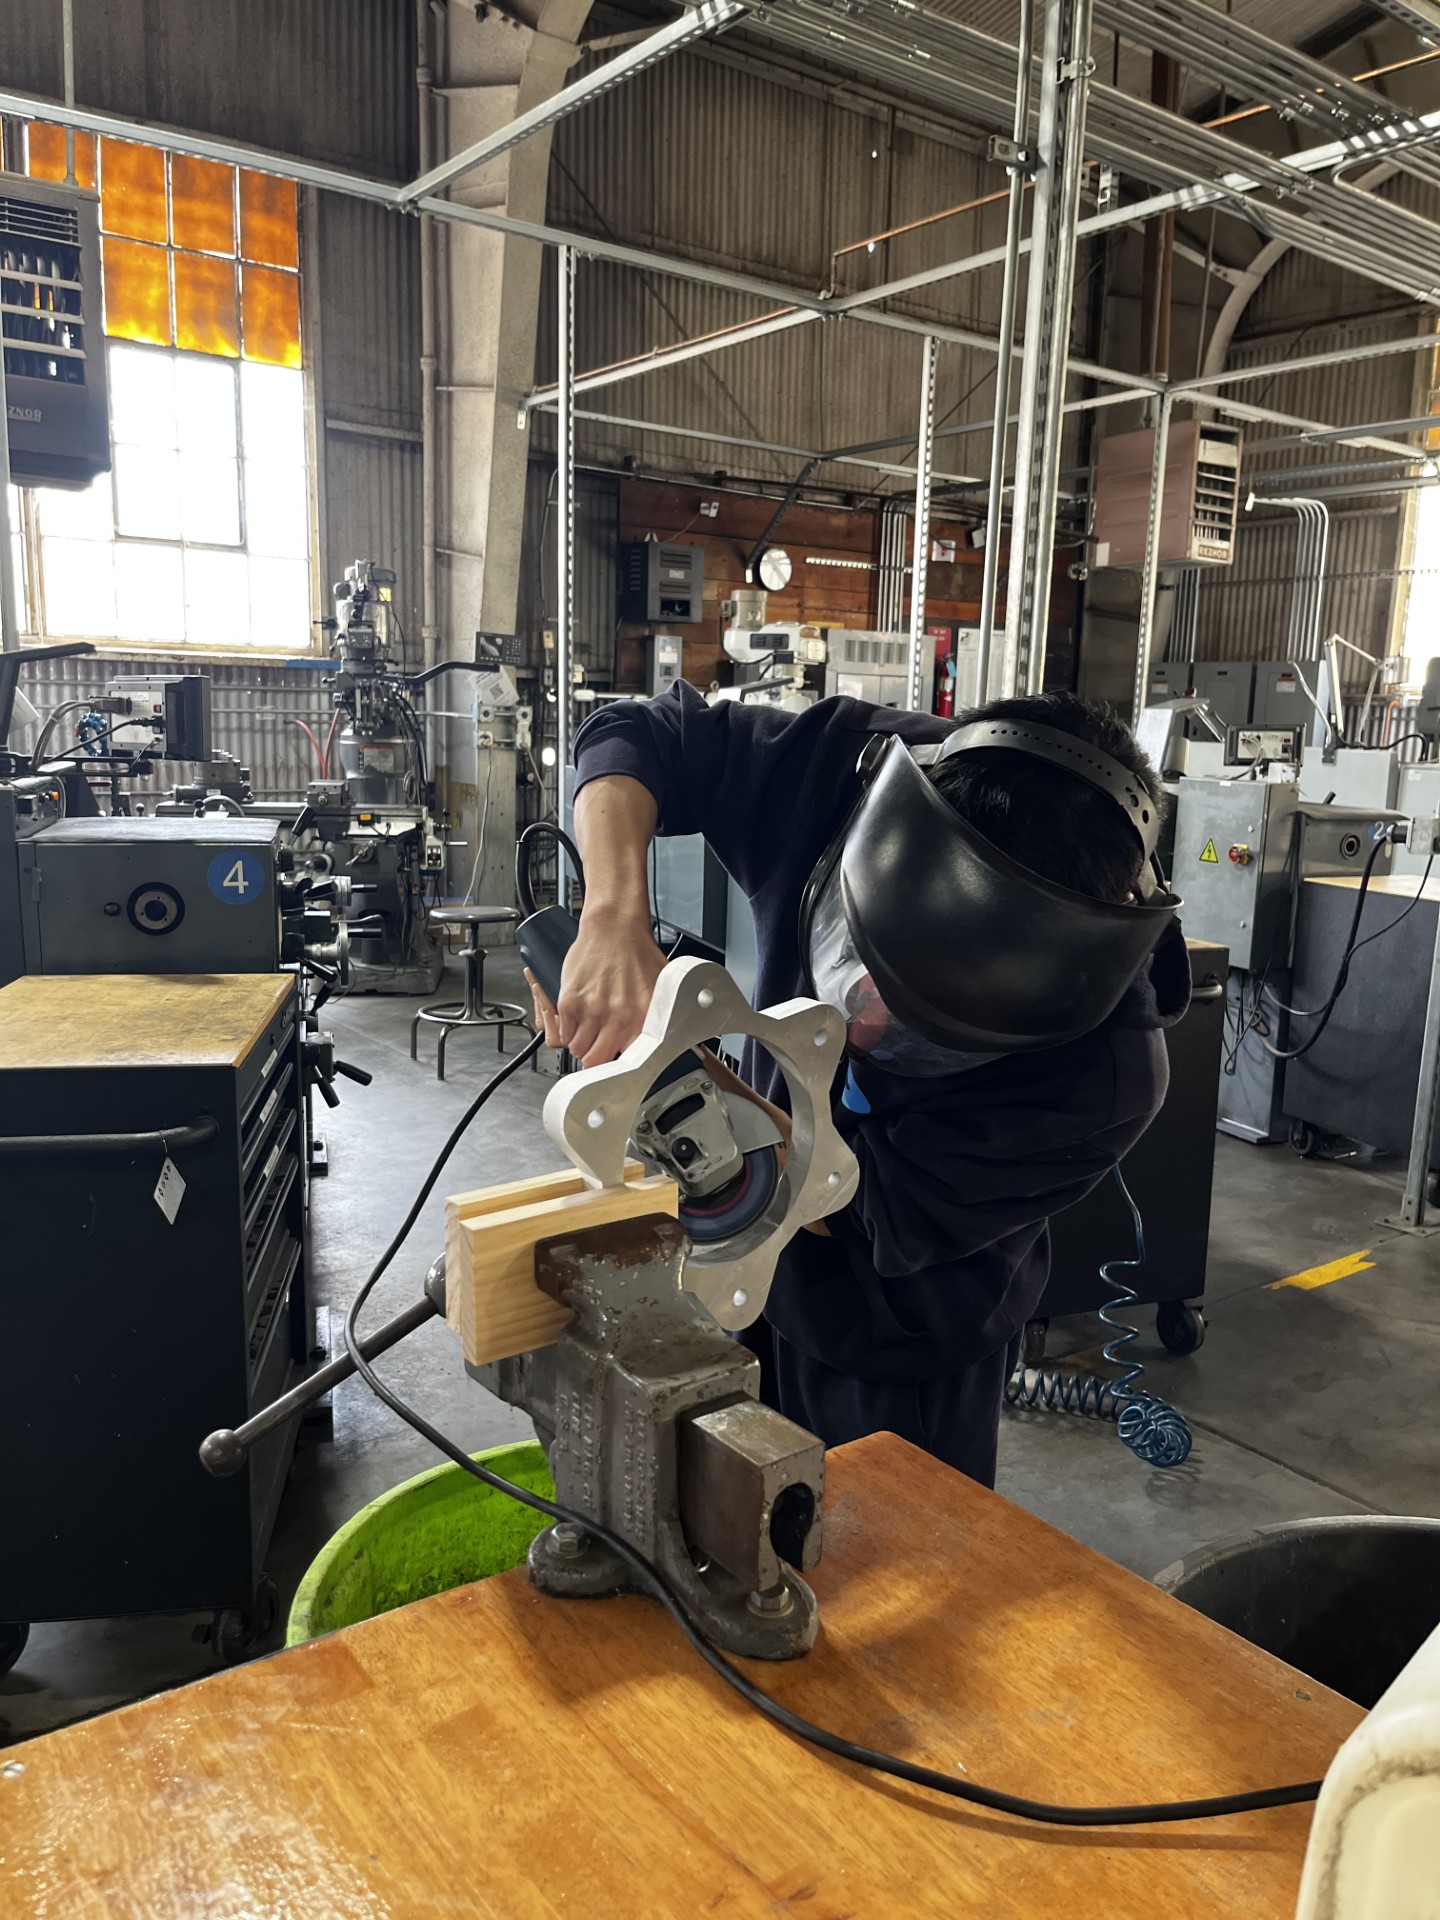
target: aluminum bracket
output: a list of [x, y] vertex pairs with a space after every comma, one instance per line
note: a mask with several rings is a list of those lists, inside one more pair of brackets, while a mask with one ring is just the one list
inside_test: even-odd
[[614, 1062], [560, 1078], [545, 1099], [544, 1120], [549, 1136], [581, 1171], [602, 1186], [621, 1185], [625, 1159], [639, 1108], [659, 1074], [680, 1055], [720, 1034], [744, 1034], [763, 1044], [781, 1068], [789, 1091], [794, 1129], [786, 1163], [769, 1204], [754, 1222], [729, 1239], [688, 1249], [684, 1265], [684, 1285], [725, 1329], [737, 1330], [756, 1320], [764, 1308], [779, 1253], [798, 1230], [847, 1204], [858, 1186], [859, 1165], [835, 1128], [831, 1115], [831, 1087], [844, 1058], [845, 1027], [837, 1011], [812, 1000], [797, 999], [760, 1012], [751, 1008], [730, 976], [716, 963], [688, 957], [668, 963], [659, 976], [641, 1034]]

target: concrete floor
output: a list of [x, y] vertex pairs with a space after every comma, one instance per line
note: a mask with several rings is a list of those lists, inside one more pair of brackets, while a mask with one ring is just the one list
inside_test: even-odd
[[[1119, 1441], [1111, 1425], [1057, 1413], [1006, 1414], [1001, 1429], [999, 1491], [1147, 1577], [1199, 1545], [1264, 1523], [1322, 1514], [1387, 1511], [1440, 1515], [1431, 1409], [1440, 1345], [1440, 1294], [1435, 1243], [1396, 1234], [1375, 1224], [1396, 1205], [1403, 1168], [1300, 1161], [1286, 1148], [1257, 1149], [1220, 1138], [1206, 1303], [1210, 1332], [1200, 1353], [1176, 1360], [1157, 1345], [1150, 1312], [1138, 1310], [1149, 1385], [1184, 1410], [1196, 1433], [1190, 1461], [1173, 1472], [1146, 1468]], [[332, 1169], [313, 1189], [317, 1291], [332, 1313], [342, 1312], [406, 1209], [448, 1130], [496, 1065], [495, 1045], [478, 1035], [452, 1042], [447, 1083], [434, 1080], [432, 1035], [423, 1036], [420, 1063], [408, 1059], [409, 999], [344, 1000], [326, 1012], [343, 1056], [375, 1074], [368, 1091], [344, 1082], [341, 1110], [321, 1113]], [[0, 1679], [0, 1746], [215, 1670], [213, 1654], [194, 1637], [203, 1615], [37, 1625], [15, 1671]], [[335, 1394], [333, 1440], [307, 1439], [297, 1455], [269, 1560], [285, 1612], [306, 1565], [339, 1525], [377, 1494], [438, 1461], [432, 1450], [352, 1380]], [[509, 1080], [473, 1126], [375, 1299], [373, 1325], [413, 1299], [440, 1244], [443, 1194], [532, 1173], [555, 1162], [539, 1116], [551, 1078], [543, 1064]], [[448, 1331], [432, 1324], [394, 1350], [380, 1365], [402, 1393], [470, 1449], [528, 1434], [528, 1423], [466, 1381]], [[1374, 1265], [1320, 1288], [1274, 1290], [1274, 1281], [1363, 1250]], [[1089, 1350], [1104, 1333], [1096, 1320], [1076, 1320], [1052, 1330], [1051, 1352]], [[525, 1000], [513, 949], [492, 956], [489, 989]]]

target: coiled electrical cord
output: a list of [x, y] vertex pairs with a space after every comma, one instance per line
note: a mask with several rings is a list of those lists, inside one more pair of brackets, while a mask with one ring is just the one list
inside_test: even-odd
[[532, 1056], [541, 1043], [538, 1035], [485, 1084], [457, 1123], [427, 1175], [402, 1224], [354, 1298], [343, 1324], [345, 1346], [357, 1373], [378, 1398], [448, 1459], [486, 1486], [555, 1521], [568, 1522], [602, 1542], [638, 1574], [645, 1588], [659, 1601], [692, 1651], [728, 1686], [769, 1722], [796, 1738], [848, 1762], [964, 1802], [1031, 1822], [1066, 1827], [1132, 1826], [1215, 1818], [1310, 1802], [1318, 1798], [1320, 1780], [1170, 1803], [1082, 1807], [1052, 1804], [1013, 1795], [851, 1741], [800, 1716], [767, 1694], [706, 1639], [658, 1568], [624, 1538], [593, 1519], [504, 1479], [472, 1458], [382, 1380], [361, 1351], [358, 1321], [366, 1303], [411, 1231], [455, 1147], [490, 1096]]
[[1163, 1468], [1178, 1467], [1190, 1456], [1194, 1435], [1181, 1414], [1167, 1401], [1137, 1389], [1146, 1368], [1137, 1357], [1123, 1352], [1138, 1336], [1138, 1328], [1112, 1318], [1116, 1310], [1136, 1300], [1136, 1292], [1116, 1276], [1116, 1268], [1142, 1269], [1148, 1260], [1142, 1216], [1117, 1163], [1111, 1174], [1130, 1212], [1135, 1240], [1135, 1256], [1129, 1260], [1115, 1259], [1100, 1265], [1100, 1276], [1114, 1292], [1098, 1315], [1114, 1336], [1102, 1348], [1105, 1361], [1123, 1370], [1114, 1378], [1055, 1369], [1018, 1368], [1005, 1387], [1004, 1401], [1007, 1406], [1070, 1412], [1114, 1421], [1119, 1438], [1146, 1464]]

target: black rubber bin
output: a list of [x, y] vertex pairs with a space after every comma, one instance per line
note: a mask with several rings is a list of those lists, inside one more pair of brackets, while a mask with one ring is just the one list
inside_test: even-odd
[[1156, 1574], [1154, 1583], [1213, 1620], [1364, 1707], [1371, 1707], [1440, 1621], [1440, 1519], [1340, 1515], [1274, 1525], [1196, 1551]]

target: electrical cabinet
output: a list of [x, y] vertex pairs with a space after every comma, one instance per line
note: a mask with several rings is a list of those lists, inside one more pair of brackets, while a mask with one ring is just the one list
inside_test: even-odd
[[704, 578], [704, 549], [694, 545], [650, 540], [622, 545], [620, 552], [620, 612], [625, 620], [649, 623], [697, 623], [703, 618]]
[[[830, 628], [825, 635], [827, 654], [824, 679], [824, 697], [844, 696], [881, 706], [901, 708], [908, 706], [909, 660], [910, 641], [907, 635]], [[930, 711], [933, 698], [936, 642], [932, 632], [921, 636], [921, 711]], [[964, 703], [957, 691], [957, 707]]]
[[1297, 790], [1292, 783], [1208, 778], [1182, 780], [1177, 797], [1172, 885], [1183, 901], [1182, 921], [1188, 935], [1226, 947], [1233, 966], [1260, 971], [1287, 964], [1293, 880], [1292, 866], [1297, 812]]
[[299, 1381], [308, 1351], [304, 1138], [296, 983], [290, 975], [24, 977], [0, 990], [0, 1208], [7, 1247], [0, 1273], [0, 1455], [0, 1620], [19, 1621], [248, 1606], [255, 1597], [294, 1444], [294, 1421], [256, 1445], [241, 1473], [216, 1480], [199, 1463], [198, 1444], [213, 1428], [236, 1427]]
[[656, 698], [668, 691], [681, 677], [683, 650], [683, 641], [679, 635], [659, 633], [650, 636], [645, 645], [645, 691], [648, 698]]
[[3, 343], [11, 476], [16, 485], [83, 487], [110, 466], [107, 388], [101, 308], [101, 277], [97, 195], [82, 189], [28, 179], [0, 173], [0, 333]]

